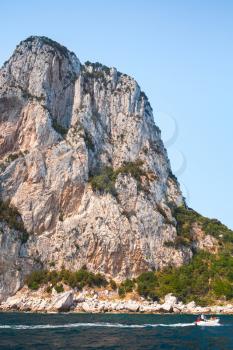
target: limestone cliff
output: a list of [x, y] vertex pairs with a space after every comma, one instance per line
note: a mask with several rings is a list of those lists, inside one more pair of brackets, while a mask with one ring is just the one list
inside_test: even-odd
[[[25, 274], [36, 268], [65, 267], [69, 269], [77, 269], [85, 265], [92, 271], [104, 273], [119, 280], [138, 275], [141, 271], [157, 269], [169, 265], [180, 265], [192, 257], [191, 249], [185, 246], [177, 248], [164, 244], [175, 240], [177, 235], [173, 209], [182, 204], [183, 200], [179, 185], [172, 173], [166, 151], [161, 140], [160, 131], [155, 124], [151, 106], [147, 98], [134, 79], [111, 68], [98, 64], [81, 64], [75, 54], [50, 39], [42, 37], [30, 37], [18, 45], [13, 55], [0, 71], [0, 193], [2, 203], [7, 201], [18, 210], [29, 235], [27, 242], [21, 241], [18, 231], [8, 227], [6, 222], [1, 224], [0, 243], [1, 264], [0, 269], [0, 299], [15, 292], [22, 284]], [[106, 190], [98, 186], [98, 181], [106, 185]]]

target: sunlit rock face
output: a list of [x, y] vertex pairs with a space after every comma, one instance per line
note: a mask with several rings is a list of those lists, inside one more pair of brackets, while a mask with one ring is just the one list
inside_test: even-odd
[[[118, 280], [135, 276], [143, 271], [156, 269], [169, 265], [179, 265], [189, 260], [192, 254], [189, 248], [176, 249], [166, 246], [165, 242], [174, 240], [176, 236], [175, 220], [173, 216], [173, 208], [183, 203], [182, 195], [175, 177], [172, 174], [167, 154], [160, 137], [160, 131], [155, 124], [151, 106], [147, 98], [134, 79], [111, 68], [96, 64], [87, 63], [82, 66], [76, 56], [61, 45], [45, 37], [30, 37], [18, 45], [13, 55], [0, 71], [0, 185], [1, 199], [16, 207], [20, 213], [29, 237], [26, 243], [16, 243], [21, 246], [12, 250], [10, 237], [8, 244], [12, 253], [7, 259], [21, 261], [20, 250], [30, 264], [30, 270], [38, 266], [49, 269], [52, 263], [58, 269], [64, 266], [69, 269], [77, 269], [84, 265], [92, 271], [101, 272]], [[115, 192], [101, 191], [94, 191], [90, 183], [90, 177], [102, 172], [108, 166], [118, 173], [114, 181]], [[14, 283], [10, 282], [7, 269], [3, 269], [4, 273], [0, 287], [9, 294], [14, 292], [17, 286], [22, 284], [24, 273], [18, 268]], [[137, 179], [131, 173], [116, 171], [123, 166], [130, 162], [141, 169], [142, 174]], [[3, 254], [6, 245], [1, 244], [0, 253]], [[0, 263], [4, 266], [4, 258]]]

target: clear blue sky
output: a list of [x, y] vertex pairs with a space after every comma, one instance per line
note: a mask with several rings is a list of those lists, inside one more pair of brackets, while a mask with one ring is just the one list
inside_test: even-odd
[[182, 164], [182, 157], [188, 162], [179, 173], [178, 177], [185, 190], [189, 205], [204, 215], [217, 218], [233, 229], [233, 164], [232, 160], [233, 140], [233, 2], [225, 0], [218, 1], [180, 0], [104, 0], [30, 0], [10, 0], [0, 2], [0, 66], [9, 57], [18, 42], [30, 35], [45, 35], [63, 44], [76, 53], [81, 61], [98, 61], [110, 66], [115, 66], [121, 71], [134, 76], [148, 96], [154, 110], [155, 121], [160, 127], [165, 140], [172, 136], [174, 126], [173, 119], [177, 121], [178, 131], [176, 140], [168, 147], [173, 169], [177, 170]]

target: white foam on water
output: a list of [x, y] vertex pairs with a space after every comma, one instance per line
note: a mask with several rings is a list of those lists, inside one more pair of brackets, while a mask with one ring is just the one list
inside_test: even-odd
[[194, 321], [193, 323], [184, 323], [168, 324], [160, 324], [160, 326], [167, 327], [184, 327], [191, 326], [195, 326], [195, 325]]
[[0, 325], [0, 329], [14, 329], [18, 330], [43, 329], [50, 329], [69, 328], [90, 327], [99, 327], [120, 328], [147, 328], [154, 327], [152, 328], [159, 327], [186, 327], [195, 326], [195, 323], [187, 323], [165, 324], [130, 324], [110, 323], [102, 322], [99, 322], [95, 323], [76, 323], [62, 324], [54, 325], [50, 324], [38, 325]]

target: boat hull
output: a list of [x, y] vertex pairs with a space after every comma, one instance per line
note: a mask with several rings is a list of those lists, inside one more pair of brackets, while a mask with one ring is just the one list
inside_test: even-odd
[[220, 319], [214, 319], [214, 320], [198, 321], [197, 321], [194, 323], [198, 326], [218, 326], [220, 325], [219, 320]]

